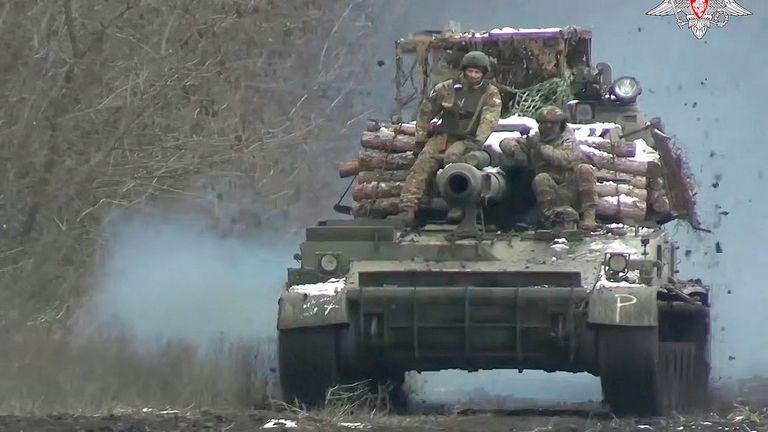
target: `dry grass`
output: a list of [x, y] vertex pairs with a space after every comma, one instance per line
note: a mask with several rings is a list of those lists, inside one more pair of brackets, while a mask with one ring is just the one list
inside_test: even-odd
[[9, 339], [0, 355], [0, 413], [28, 415], [42, 412], [107, 413], [117, 410], [138, 410], [145, 408], [184, 410], [206, 408], [226, 408], [249, 409], [266, 406], [270, 395], [274, 392], [274, 376], [269, 371], [269, 366], [275, 363], [271, 341], [228, 341], [223, 339], [204, 348], [182, 341], [167, 340], [149, 348], [137, 346], [129, 335], [112, 332], [92, 335], [81, 341], [56, 340], [43, 333], [26, 330]]

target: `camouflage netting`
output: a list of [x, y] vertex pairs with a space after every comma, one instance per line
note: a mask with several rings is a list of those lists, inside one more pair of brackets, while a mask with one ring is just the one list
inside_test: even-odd
[[397, 67], [395, 80], [396, 84], [397, 117], [404, 118], [403, 109], [409, 113], [436, 83], [459, 76], [461, 58], [469, 51], [478, 50], [490, 55], [492, 66], [489, 78], [500, 88], [505, 108], [510, 107], [503, 114], [529, 115], [545, 104], [559, 104], [572, 98], [570, 80], [574, 73], [590, 66], [590, 52], [591, 32], [574, 28], [566, 28], [556, 31], [545, 29], [533, 31], [517, 31], [507, 34], [503, 32], [492, 35], [473, 33], [459, 33], [447, 32], [439, 35], [427, 34], [414, 36], [398, 42], [396, 59]]
[[545, 106], [550, 105], [554, 105], [561, 106], [571, 98], [570, 82], [566, 79], [553, 78], [543, 82], [524, 89], [513, 89], [510, 91], [512, 98], [509, 107], [509, 113], [515, 115], [531, 117], [535, 117], [536, 113]]

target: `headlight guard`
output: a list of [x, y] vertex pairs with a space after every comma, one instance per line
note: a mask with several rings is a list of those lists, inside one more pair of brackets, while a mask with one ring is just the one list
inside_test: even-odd
[[630, 255], [626, 253], [606, 253], [603, 265], [604, 265], [606, 275], [611, 279], [617, 279], [622, 277], [628, 273]]

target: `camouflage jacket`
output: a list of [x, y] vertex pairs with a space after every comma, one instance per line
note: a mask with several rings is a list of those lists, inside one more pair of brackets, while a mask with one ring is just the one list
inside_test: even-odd
[[541, 140], [538, 135], [528, 136], [518, 141], [519, 148], [527, 155], [528, 166], [535, 170], [536, 174], [543, 173], [547, 173], [551, 175], [555, 181], [559, 183], [567, 179], [575, 166], [581, 162], [581, 153], [577, 144], [574, 136], [570, 129], [566, 129], [564, 132], [549, 140]]
[[475, 139], [480, 143], [484, 143], [495, 129], [501, 115], [501, 96], [498, 88], [486, 80], [474, 88], [468, 87], [461, 79], [453, 79], [438, 83], [421, 103], [418, 112], [416, 126], [416, 141], [426, 141], [428, 125], [438, 114], [442, 115], [439, 133], [445, 133], [460, 139]]

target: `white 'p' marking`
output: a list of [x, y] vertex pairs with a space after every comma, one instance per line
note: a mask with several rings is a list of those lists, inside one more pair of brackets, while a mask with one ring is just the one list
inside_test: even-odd
[[[625, 306], [631, 305], [637, 302], [637, 298], [635, 296], [628, 294], [615, 294], [617, 299], [616, 310], [616, 323], [620, 322], [620, 309]], [[628, 299], [628, 301], [622, 302], [622, 298]]]

